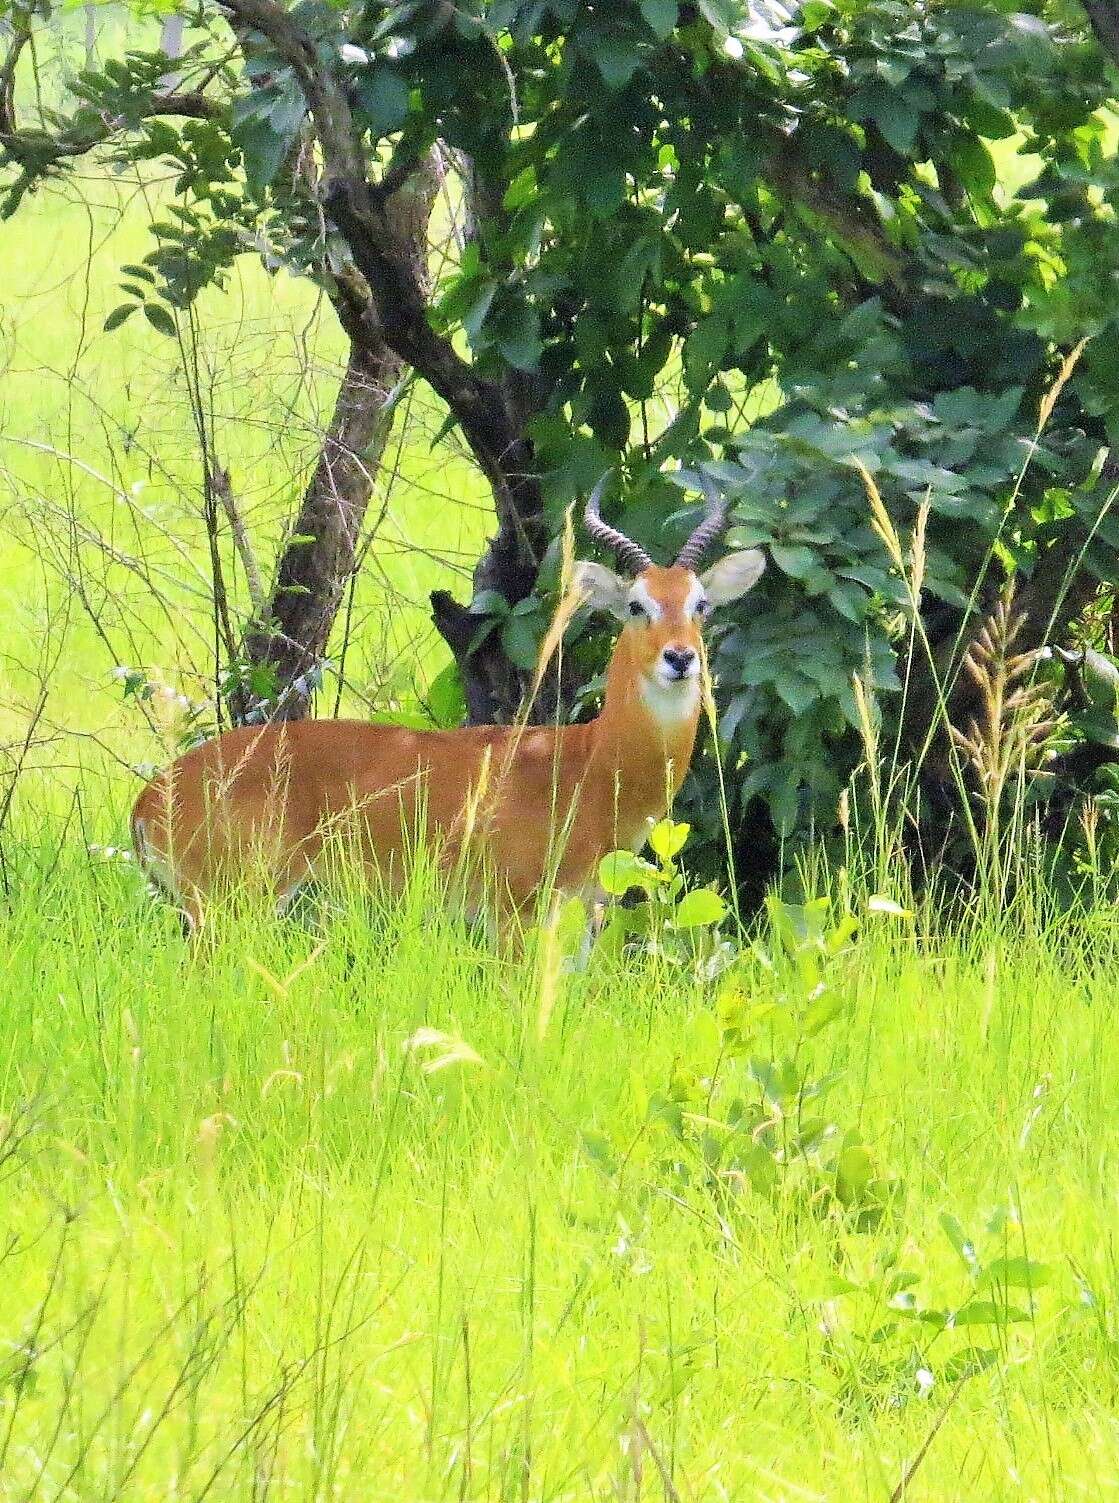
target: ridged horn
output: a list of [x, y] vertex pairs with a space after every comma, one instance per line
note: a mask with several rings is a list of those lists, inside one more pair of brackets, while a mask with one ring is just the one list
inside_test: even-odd
[[624, 534], [603, 521], [600, 512], [601, 499], [610, 476], [608, 471], [600, 479], [593, 489], [587, 501], [584, 514], [584, 522], [588, 535], [613, 551], [619, 563], [636, 576], [652, 566], [652, 560], [646, 552]]
[[724, 530], [727, 524], [729, 507], [726, 502], [719, 494], [709, 476], [700, 471], [699, 482], [705, 498], [705, 516], [690, 536], [676, 558], [675, 565], [694, 570], [704, 553]]

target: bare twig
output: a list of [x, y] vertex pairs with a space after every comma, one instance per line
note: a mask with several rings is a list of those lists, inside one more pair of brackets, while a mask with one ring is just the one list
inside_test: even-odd
[[259, 568], [244, 519], [233, 493], [229, 471], [218, 463], [216, 457], [212, 457], [210, 469], [210, 488], [221, 503], [228, 519], [234, 544], [245, 572], [246, 581], [254, 616], [259, 620], [266, 604], [266, 595]]

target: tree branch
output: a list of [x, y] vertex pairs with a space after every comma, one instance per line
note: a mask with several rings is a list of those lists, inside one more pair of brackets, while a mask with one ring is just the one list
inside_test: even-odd
[[[24, 168], [21, 177], [8, 192], [2, 217], [7, 216], [34, 181], [49, 172], [57, 163], [85, 155], [107, 142], [117, 133], [135, 122], [135, 117], [102, 115], [95, 125], [86, 120], [55, 136], [46, 131], [20, 129], [15, 120], [10, 90], [6, 90], [0, 73], [0, 151]], [[209, 120], [221, 119], [225, 112], [225, 105], [198, 90], [154, 95], [145, 105], [138, 118], [176, 117]], [[8, 62], [16, 51], [14, 46]]]
[[325, 208], [345, 240], [356, 265], [370, 286], [383, 338], [401, 359], [412, 366], [448, 404], [492, 486], [501, 527], [514, 529], [529, 566], [536, 562], [536, 539], [528, 535], [524, 519], [540, 512], [539, 490], [530, 448], [506, 410], [501, 388], [481, 377], [430, 324], [424, 293], [403, 262], [389, 226], [380, 192], [371, 187], [345, 89], [320, 60], [310, 40], [274, 0], [218, 0], [222, 7], [241, 26], [251, 27], [267, 39], [295, 73], [306, 98], [323, 151], [327, 182]]
[[[496, 588], [513, 604], [526, 596], [532, 587], [545, 541], [540, 490], [531, 443], [524, 437], [525, 393], [517, 380], [501, 385], [483, 378], [430, 323], [426, 292], [404, 256], [386, 214], [386, 190], [394, 184], [395, 163], [379, 186], [370, 184], [359, 131], [355, 126], [344, 86], [321, 61], [311, 42], [275, 0], [217, 0], [237, 28], [250, 28], [265, 38], [292, 70], [303, 91], [323, 154], [326, 184], [324, 207], [346, 243], [354, 265], [368, 286], [378, 337], [446, 402], [492, 489], [499, 527], [476, 574], [475, 586]], [[434, 618], [468, 679], [474, 656], [468, 649], [478, 623], [445, 593], [437, 593], [432, 602]], [[489, 720], [510, 709], [510, 697], [494, 672], [486, 671], [470, 697], [471, 719]]]
[[[336, 401], [334, 413], [290, 535], [281, 555], [270, 599], [260, 605], [246, 635], [245, 656], [254, 663], [268, 665], [274, 672], [277, 692], [274, 705], [246, 702], [234, 708], [244, 717], [293, 719], [305, 714], [339, 606], [358, 561], [358, 540], [392, 419], [389, 398], [404, 374], [404, 363], [372, 325], [369, 293], [359, 274], [342, 272], [331, 291], [331, 299], [352, 345]], [[432, 151], [387, 206], [394, 237], [418, 284], [426, 286], [428, 221], [442, 178], [440, 160]]]

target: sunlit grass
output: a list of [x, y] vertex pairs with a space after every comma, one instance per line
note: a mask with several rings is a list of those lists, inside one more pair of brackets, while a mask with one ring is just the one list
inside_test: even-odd
[[[534, 968], [502, 960], [458, 923], [423, 878], [387, 910], [350, 892], [315, 930], [255, 913], [226, 919], [212, 946], [187, 952], [168, 913], [150, 906], [127, 864], [89, 862], [46, 841], [8, 854], [12, 901], [3, 921], [5, 1057], [0, 1086], [4, 1278], [0, 1285], [0, 1497], [313, 1497], [673, 1497], [709, 1497], [888, 1497], [948, 1405], [913, 1494], [938, 1499], [1068, 1497], [1116, 1476], [1114, 1298], [1115, 1056], [1109, 1045], [1116, 972], [1115, 938], [1103, 924], [929, 941], [892, 915], [871, 922], [829, 979], [843, 1007], [839, 1021], [801, 1056], [808, 1070], [841, 1075], [831, 1110], [901, 1185], [886, 1216], [867, 1232], [839, 1209], [804, 1201], [793, 1165], [772, 1198], [683, 1181], [645, 1103], [681, 1073], [709, 1071], [714, 989], [655, 958], [568, 976], [542, 1038]], [[982, 1257], [1029, 1257], [1047, 1276], [1019, 1324], [936, 1335], [914, 1325], [912, 1346], [869, 1339], [889, 1312], [842, 1282], [870, 1286], [903, 1267], [923, 1305], [958, 1307], [972, 1285], [939, 1220], [956, 1216]], [[952, 1391], [950, 1353], [962, 1346], [993, 1351], [992, 1365]], [[601, 1140], [628, 1151], [622, 1178], [606, 1173], [588, 1145]], [[751, 1001], [778, 997], [775, 975], [745, 961]], [[928, 1392], [911, 1375], [926, 1350]]]

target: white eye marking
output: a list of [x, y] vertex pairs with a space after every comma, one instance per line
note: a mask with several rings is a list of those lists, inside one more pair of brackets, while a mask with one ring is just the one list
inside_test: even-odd
[[685, 601], [684, 609], [686, 616], [705, 616], [709, 608], [710, 604], [706, 597], [702, 582], [694, 576]]
[[660, 604], [654, 599], [644, 582], [639, 580], [634, 585], [630, 593], [630, 614], [637, 616], [632, 607], [636, 604], [650, 621], [657, 621], [663, 613]]

